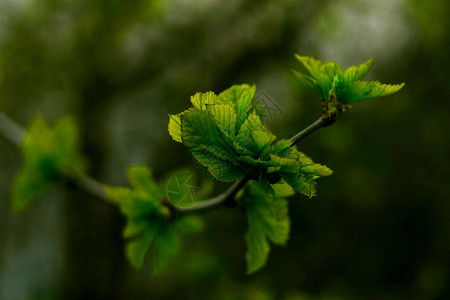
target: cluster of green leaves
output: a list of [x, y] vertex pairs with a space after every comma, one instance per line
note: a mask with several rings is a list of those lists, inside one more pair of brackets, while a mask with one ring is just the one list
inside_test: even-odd
[[168, 130], [174, 140], [184, 144], [198, 161], [207, 168], [216, 179], [228, 182], [238, 180], [244, 176], [254, 180], [247, 183], [237, 197], [240, 204], [245, 210], [250, 225], [245, 237], [248, 250], [246, 256], [248, 273], [253, 273], [265, 265], [270, 249], [269, 241], [283, 246], [287, 241], [289, 233], [289, 221], [286, 197], [294, 194], [294, 190], [310, 197], [316, 194], [316, 179], [322, 176], [328, 176], [333, 172], [325, 166], [315, 163], [296, 148], [291, 140], [283, 139], [279, 140], [263, 123], [264, 115], [264, 107], [254, 99], [255, 87], [244, 84], [232, 87], [217, 95], [212, 92], [195, 94], [191, 99], [192, 107], [177, 115], [170, 115]]
[[[174, 140], [184, 144], [198, 161], [207, 168], [216, 179], [227, 182], [235, 181], [244, 177], [251, 179], [236, 196], [237, 203], [245, 210], [249, 225], [245, 238], [247, 246], [247, 272], [252, 273], [265, 266], [270, 250], [270, 242], [283, 246], [289, 238], [290, 223], [286, 198], [297, 192], [311, 197], [316, 195], [316, 178], [331, 175], [332, 171], [325, 166], [318, 164], [297, 149], [292, 140], [279, 139], [263, 124], [265, 109], [255, 98], [255, 87], [244, 84], [231, 87], [218, 95], [212, 92], [198, 93], [191, 97], [192, 107], [181, 113], [169, 116], [169, 132]], [[204, 191], [192, 184], [192, 172], [186, 171], [175, 174], [162, 184], [155, 181], [149, 169], [143, 166], [133, 166], [128, 169], [128, 177], [132, 188], [105, 186], [110, 201], [118, 206], [127, 220], [123, 235], [126, 240], [126, 255], [134, 267], [141, 268], [147, 255], [151, 248], [153, 269], [157, 273], [168, 264], [172, 257], [179, 253], [181, 246], [179, 231], [197, 232], [204, 226], [199, 218], [190, 216], [179, 217], [179, 210], [183, 207], [192, 205]], [[76, 179], [84, 176], [85, 166], [84, 160], [78, 151], [78, 134], [74, 119], [69, 117], [61, 120], [52, 128], [41, 118], [36, 119], [32, 124], [21, 146], [25, 160], [23, 168], [14, 183], [12, 200], [14, 208], [19, 211], [24, 210], [39, 195], [54, 185], [69, 179]], [[358, 66], [352, 66], [344, 71], [336, 62], [322, 63], [314, 58], [297, 56], [310, 75], [294, 72], [301, 82], [315, 90], [326, 103], [326, 114], [330, 117], [348, 108], [354, 102], [395, 93], [405, 84], [393, 85], [382, 84], [377, 81], [362, 81], [373, 65], [374, 58]]]
[[199, 231], [202, 227], [202, 221], [196, 217], [190, 216], [185, 216], [181, 218], [175, 218], [165, 202], [167, 200], [164, 185], [156, 183], [149, 169], [143, 166], [133, 166], [128, 169], [127, 173], [132, 188], [116, 187], [106, 187], [108, 195], [113, 202], [119, 206], [122, 213], [127, 218], [127, 223], [123, 233], [124, 238], [127, 239], [126, 251], [126, 255], [130, 262], [137, 268], [142, 267], [146, 255], [150, 248], [152, 252], [152, 263], [155, 274], [160, 271], [169, 263], [173, 256], [179, 253], [181, 247], [179, 231], [192, 232]]
[[16, 178], [13, 186], [12, 195], [12, 203], [15, 210], [20, 211], [26, 209], [35, 198], [54, 185], [59, 183], [68, 178], [74, 178], [83, 174], [85, 169], [85, 162], [78, 150], [78, 132], [75, 120], [69, 116], [62, 119], [52, 128], [48, 126], [44, 119], [38, 118], [34, 121], [29, 129], [21, 147], [24, 157], [24, 163], [21, 171]]
[[382, 84], [378, 81], [362, 81], [373, 66], [375, 57], [359, 65], [351, 66], [344, 71], [337, 62], [329, 62], [323, 63], [311, 57], [296, 55], [297, 59], [304, 65], [310, 75], [303, 74], [293, 70], [294, 73], [303, 84], [311, 88], [325, 100], [327, 105], [327, 113], [334, 113], [333, 109], [341, 109], [347, 105], [363, 100], [390, 95], [400, 90], [405, 83], [392, 85], [388, 84]]
[[275, 244], [284, 245], [288, 240], [290, 228], [290, 222], [288, 212], [288, 203], [285, 197], [292, 196], [295, 192], [289, 185], [284, 182], [272, 185], [274, 189], [274, 194], [270, 195], [266, 193], [255, 183], [249, 182], [238, 196], [238, 200], [246, 211], [249, 227], [245, 237], [247, 248], [246, 258], [247, 262], [247, 273], [252, 273], [260, 269], [265, 265], [270, 249], [269, 240]]
[[228, 182], [237, 180], [245, 176], [258, 181], [261, 188], [271, 194], [275, 193], [270, 185], [282, 179], [290, 185], [298, 192], [311, 197], [315, 195], [315, 179], [321, 176], [327, 176], [332, 173], [329, 168], [312, 162], [312, 160], [292, 146], [292, 141], [284, 139], [276, 141], [277, 136], [270, 132], [263, 123], [264, 115], [264, 107], [254, 99], [255, 87], [244, 84], [232, 87], [217, 95], [212, 92], [198, 93], [191, 97], [192, 107], [178, 115], [170, 115], [168, 130], [174, 140], [184, 144], [198, 161], [207, 168], [216, 179]]

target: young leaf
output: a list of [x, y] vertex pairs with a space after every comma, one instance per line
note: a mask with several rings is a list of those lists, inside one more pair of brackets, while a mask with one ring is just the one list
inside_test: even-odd
[[330, 79], [330, 80], [334, 78], [336, 74], [341, 75], [343, 74], [343, 71], [339, 64], [338, 64], [335, 62], [328, 62], [321, 65], [320, 70], [323, 73], [327, 74]]
[[273, 243], [279, 245], [285, 245], [288, 239], [289, 234], [290, 224], [288, 213], [287, 202], [283, 197], [291, 196], [294, 192], [286, 183], [273, 185], [275, 194], [270, 196], [262, 190], [255, 183], [250, 182], [244, 188], [243, 194], [240, 196], [241, 202], [245, 209], [247, 215], [249, 226], [247, 233], [245, 235], [245, 239], [247, 246], [246, 261], [247, 259], [247, 273], [254, 273], [263, 267], [267, 260], [270, 249], [269, 239]]
[[194, 107], [195, 108], [199, 110], [205, 110], [207, 105], [216, 103], [217, 101], [217, 96], [212, 92], [209, 92], [205, 93], [197, 93], [193, 96], [191, 98], [191, 102]]
[[375, 60], [375, 58], [373, 58], [359, 65], [352, 66], [346, 69], [342, 76], [343, 81], [348, 84], [352, 82], [363, 80], [372, 67]]
[[143, 265], [146, 254], [150, 251], [152, 254], [153, 271], [156, 273], [162, 270], [180, 250], [181, 244], [178, 231], [182, 230], [190, 232], [201, 229], [201, 221], [193, 217], [187, 218], [176, 219], [171, 218], [170, 212], [167, 206], [162, 203], [162, 201], [168, 201], [164, 193], [164, 189], [167, 185], [162, 186], [155, 182], [150, 170], [143, 166], [133, 166], [128, 168], [127, 173], [132, 189], [120, 187], [106, 187], [108, 195], [120, 208], [122, 214], [126, 217], [127, 221], [123, 234], [127, 240], [126, 249], [126, 255], [128, 259], [134, 267], [139, 268]]
[[26, 209], [34, 199], [50, 188], [54, 185], [61, 182], [67, 177], [82, 176], [85, 168], [84, 160], [78, 152], [78, 133], [74, 118], [67, 117], [62, 119], [52, 128], [48, 126], [44, 119], [38, 117], [31, 125], [21, 146], [24, 159], [23, 167], [21, 171], [15, 179], [12, 191], [12, 204], [15, 210], [22, 211]]
[[168, 129], [169, 133], [174, 140], [180, 143], [182, 143], [182, 139], [181, 124], [181, 120], [179, 116], [180, 115], [169, 115], [169, 122]]
[[[211, 92], [202, 94], [198, 93], [191, 98], [193, 107], [175, 116], [170, 116], [169, 125], [169, 132], [175, 141], [180, 141], [187, 147], [198, 162], [205, 166], [216, 179], [228, 182], [235, 181], [244, 176], [248, 176], [252, 179], [257, 180], [260, 187], [268, 193], [274, 193], [271, 184], [283, 178], [297, 190], [309, 196], [315, 195], [314, 179], [324, 175], [318, 174], [315, 178], [302, 173], [301, 153], [291, 147], [293, 141], [285, 140], [276, 141], [276, 136], [268, 130], [262, 121], [264, 114], [263, 107], [253, 99], [255, 92], [255, 88], [248, 85], [234, 86], [223, 92], [218, 96]], [[305, 65], [315, 77], [312, 81], [324, 79], [320, 83], [325, 85], [325, 79], [329, 80], [328, 75], [322, 73], [342, 72], [339, 66], [333, 63], [329, 63], [322, 66], [319, 62], [311, 58], [300, 58]]]
[[395, 85], [382, 84], [376, 81], [358, 81], [350, 84], [347, 90], [341, 94], [341, 99], [347, 103], [353, 103], [359, 101], [383, 96], [387, 96], [395, 93], [401, 89], [404, 85], [404, 83]]
[[132, 265], [136, 268], [141, 268], [144, 262], [145, 256], [149, 248], [150, 244], [154, 239], [159, 227], [157, 224], [153, 224], [153, 226], [148, 226], [150, 227], [143, 231], [142, 235], [139, 239], [131, 240], [126, 246], [126, 255]]
[[335, 110], [341, 111], [349, 108], [348, 104], [363, 100], [390, 95], [400, 90], [404, 85], [404, 83], [396, 85], [389, 85], [381, 84], [376, 81], [362, 81], [373, 66], [375, 57], [359, 65], [352, 66], [343, 71], [341, 67], [335, 62], [328, 62], [324, 64], [310, 57], [297, 56], [297, 58], [305, 67], [311, 76], [294, 71], [294, 73], [301, 83], [311, 88], [325, 100], [327, 113], [329, 115], [335, 112]]
[[237, 119], [237, 115], [234, 107], [230, 104], [219, 104], [213, 105], [208, 106], [209, 112], [215, 121], [220, 127], [225, 135], [230, 136], [234, 135], [235, 133]]
[[264, 107], [257, 101], [255, 101], [254, 96], [256, 91], [256, 87], [244, 84], [242, 85], [235, 85], [221, 93], [218, 97], [218, 101], [222, 101], [225, 103], [230, 103], [235, 105], [235, 109], [237, 114], [237, 125], [241, 126], [242, 124], [247, 118], [252, 111], [256, 113], [261, 119], [264, 118]]
[[153, 264], [153, 268], [155, 273], [161, 272], [169, 264], [173, 257], [177, 256], [181, 249], [181, 242], [178, 233], [174, 224], [170, 224], [161, 228], [159, 232], [158, 237], [155, 241], [153, 247], [153, 258], [154, 256]]
[[304, 75], [299, 74], [301, 73], [296, 73], [297, 77], [304, 77], [313, 84], [307, 84], [311, 87], [320, 95], [327, 100], [329, 92], [331, 88], [333, 77], [329, 76], [326, 71], [330, 71], [330, 68], [325, 69], [320, 61], [315, 59], [311, 57], [300, 56], [296, 55], [296, 57], [305, 67], [311, 75], [311, 77]]

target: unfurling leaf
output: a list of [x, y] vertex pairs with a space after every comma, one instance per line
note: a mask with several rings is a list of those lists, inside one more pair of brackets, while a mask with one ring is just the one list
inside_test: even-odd
[[372, 67], [375, 59], [375, 57], [362, 64], [349, 67], [344, 71], [336, 62], [328, 62], [323, 64], [314, 58], [296, 55], [296, 57], [304, 66], [310, 75], [303, 74], [293, 70], [294, 73], [303, 84], [311, 88], [323, 98], [327, 104], [327, 108], [328, 112], [338, 106], [333, 103], [329, 103], [331, 97], [336, 97], [336, 100], [339, 105], [346, 105], [363, 100], [390, 95], [400, 90], [404, 85], [404, 83], [395, 85], [382, 84], [377, 81], [363, 81], [363, 80]]
[[20, 211], [26, 209], [35, 198], [54, 185], [61, 182], [68, 177], [70, 178], [82, 175], [85, 169], [85, 165], [84, 160], [78, 152], [78, 133], [74, 118], [69, 117], [65, 117], [58, 122], [54, 128], [49, 127], [43, 118], [37, 118], [31, 125], [21, 146], [24, 157], [24, 162], [22, 170], [17, 176], [15, 180], [12, 192], [12, 203], [15, 210]]

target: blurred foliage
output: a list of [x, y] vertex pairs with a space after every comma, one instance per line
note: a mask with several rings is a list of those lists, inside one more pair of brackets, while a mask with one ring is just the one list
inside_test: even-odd
[[[318, 118], [322, 111], [317, 96], [300, 86], [289, 70], [297, 66], [293, 53], [317, 57], [323, 61], [338, 61], [344, 68], [370, 57], [378, 57], [371, 75], [385, 82], [405, 82], [407, 86], [399, 93], [378, 101], [367, 101], [342, 115], [336, 123], [301, 142], [299, 149], [331, 167], [336, 173], [321, 182], [321, 194], [312, 201], [298, 194], [290, 199], [291, 234], [287, 247], [274, 247], [265, 269], [251, 276], [245, 275], [245, 244], [241, 234], [248, 230], [245, 215], [237, 210], [222, 208], [205, 213], [206, 231], [183, 239], [184, 249], [168, 271], [157, 278], [151, 277], [147, 268], [137, 271], [126, 262], [121, 235], [125, 220], [116, 209], [74, 188], [64, 192], [56, 190], [19, 217], [8, 208], [12, 182], [21, 165], [20, 152], [0, 138], [0, 299], [318, 299], [448, 299], [450, 294], [450, 212], [448, 174], [449, 85], [449, 2], [443, 0], [267, 1], [99, 0], [2, 0], [0, 4], [0, 58], [3, 74], [0, 89], [0, 109], [24, 125], [38, 113], [53, 121], [68, 113], [75, 115], [80, 122], [83, 154], [89, 159], [90, 175], [112, 185], [125, 185], [127, 180], [123, 171], [130, 164], [143, 164], [153, 167], [156, 179], [182, 165], [196, 166], [190, 154], [182, 145], [172, 142], [167, 132], [168, 116], [190, 107], [189, 96], [202, 91], [221, 91], [234, 84], [255, 84], [263, 93], [256, 96], [267, 105], [275, 103], [283, 113], [267, 120], [267, 126], [280, 137], [288, 137]], [[198, 176], [205, 176], [201, 165], [196, 168]], [[218, 184], [214, 192], [220, 192], [226, 186]]]
[[245, 237], [248, 250], [246, 254], [247, 264], [247, 273], [253, 273], [265, 265], [270, 249], [268, 240], [279, 245], [284, 245], [288, 242], [290, 227], [290, 222], [288, 212], [288, 202], [284, 197], [292, 196], [295, 192], [290, 186], [285, 183], [272, 185], [275, 191], [273, 195], [268, 194], [255, 183], [251, 182], [244, 187], [241, 195], [237, 196], [245, 209], [248, 219], [249, 227]]
[[76, 178], [84, 173], [85, 165], [84, 159], [78, 152], [78, 133], [74, 118], [69, 117], [65, 117], [57, 123], [53, 129], [48, 126], [43, 118], [36, 119], [30, 127], [24, 140], [21, 146], [24, 158], [24, 164], [22, 170], [16, 178], [12, 190], [12, 206], [18, 211], [24, 211], [36, 197], [40, 195], [56, 183], [64, 181], [71, 178]]
[[149, 169], [143, 166], [133, 166], [128, 168], [128, 177], [133, 189], [118, 187], [107, 187], [107, 192], [110, 198], [119, 206], [122, 213], [127, 219], [127, 224], [123, 233], [124, 238], [128, 239], [126, 250], [127, 257], [136, 268], [141, 268], [144, 262], [144, 259], [152, 244], [152, 263], [155, 273], [159, 273], [168, 265], [172, 258], [180, 252], [181, 244], [177, 230], [192, 231], [197, 231], [202, 228], [201, 220], [193, 216], [183, 217], [179, 220], [171, 221], [171, 213], [168, 207], [162, 201], [165, 197], [165, 186], [159, 186], [154, 180]]

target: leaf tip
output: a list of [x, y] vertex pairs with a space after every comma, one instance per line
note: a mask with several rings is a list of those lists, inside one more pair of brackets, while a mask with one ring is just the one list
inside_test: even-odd
[[179, 115], [173, 115], [169, 114], [169, 120], [168, 127], [168, 131], [173, 140], [177, 142], [182, 143], [182, 132], [181, 119]]

